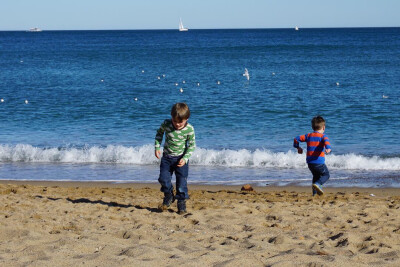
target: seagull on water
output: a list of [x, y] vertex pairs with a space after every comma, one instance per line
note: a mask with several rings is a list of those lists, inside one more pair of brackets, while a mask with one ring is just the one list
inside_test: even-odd
[[250, 76], [248, 71], [246, 67], [245, 70], [245, 71], [243, 75], [244, 76], [247, 78], [248, 81], [250, 78]]
[[28, 104], [29, 103], [28, 100], [25, 100], [25, 104]]
[[180, 88], [180, 92], [183, 93], [184, 89], [183, 91], [183, 88]]

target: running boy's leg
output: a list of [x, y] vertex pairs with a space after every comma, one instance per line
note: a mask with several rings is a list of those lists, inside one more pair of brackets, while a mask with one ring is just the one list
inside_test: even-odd
[[321, 174], [319, 180], [316, 182], [319, 183], [321, 185], [323, 185], [330, 177], [329, 171], [326, 165], [324, 164], [323, 163], [320, 167], [320, 172]]
[[187, 162], [184, 166], [180, 167], [175, 167], [176, 183], [176, 199], [178, 200], [182, 200], [189, 199], [188, 189], [187, 185], [187, 181], [189, 168], [189, 162]]
[[322, 187], [323, 184], [328, 180], [330, 176], [329, 171], [326, 165], [324, 164], [308, 164], [309, 168], [313, 174], [313, 195], [316, 190], [319, 195], [323, 194]]
[[[312, 183], [313, 184], [315, 184], [320, 178], [320, 173], [316, 167], [318, 165], [314, 164], [308, 164], [308, 166], [313, 176]], [[313, 196], [318, 193], [317, 192], [314, 188], [315, 187], [312, 187], [312, 192]]]
[[173, 170], [171, 165], [173, 164], [172, 159], [163, 156], [161, 159], [159, 180], [158, 178], [158, 180], [161, 185], [161, 192], [164, 192], [164, 194], [172, 194], [173, 192], [173, 188], [171, 180], [172, 180], [172, 176]]

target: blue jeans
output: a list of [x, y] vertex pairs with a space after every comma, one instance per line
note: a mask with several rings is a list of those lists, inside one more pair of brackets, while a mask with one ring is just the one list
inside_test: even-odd
[[[312, 183], [321, 186], [330, 178], [329, 170], [325, 164], [315, 164], [309, 163], [308, 166], [310, 170], [313, 175], [313, 178]], [[316, 193], [314, 189], [313, 190], [313, 194], [315, 194]]]
[[158, 181], [161, 185], [161, 192], [173, 194], [172, 175], [175, 171], [176, 181], [176, 193], [175, 197], [178, 201], [181, 200], [189, 199], [188, 189], [187, 184], [188, 172], [189, 170], [188, 161], [184, 166], [180, 167], [176, 166], [182, 157], [183, 156], [176, 156], [178, 157], [171, 156], [164, 154], [161, 160], [160, 169], [160, 173]]

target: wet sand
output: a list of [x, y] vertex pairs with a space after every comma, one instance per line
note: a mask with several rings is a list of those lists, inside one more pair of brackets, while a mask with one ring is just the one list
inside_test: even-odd
[[187, 202], [188, 214], [177, 215], [176, 202], [165, 212], [160, 212], [157, 207], [162, 202], [162, 195], [157, 184], [124, 184], [61, 182], [27, 182], [1, 181], [0, 186], [0, 266], [184, 266], [400, 266], [400, 189], [327, 188], [323, 196], [312, 197], [310, 187], [255, 187], [253, 192], [242, 192], [240, 186], [213, 186], [189, 185], [191, 199]]

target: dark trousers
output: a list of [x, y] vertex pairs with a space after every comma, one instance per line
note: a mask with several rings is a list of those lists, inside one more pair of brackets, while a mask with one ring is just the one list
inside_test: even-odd
[[326, 165], [324, 164], [313, 164], [309, 163], [308, 166], [313, 176], [313, 178], [312, 183], [320, 186], [324, 184], [330, 177], [329, 171]]
[[189, 170], [188, 161], [184, 166], [180, 167], [177, 166], [178, 163], [182, 157], [182, 156], [175, 157], [164, 154], [161, 160], [160, 169], [160, 173], [158, 181], [161, 185], [161, 192], [173, 194], [172, 175], [175, 171], [176, 181], [176, 193], [175, 197], [178, 201], [181, 200], [189, 199], [188, 189], [187, 184], [188, 172]]

